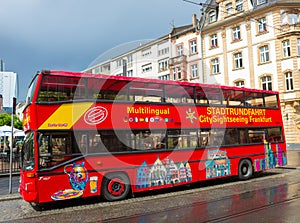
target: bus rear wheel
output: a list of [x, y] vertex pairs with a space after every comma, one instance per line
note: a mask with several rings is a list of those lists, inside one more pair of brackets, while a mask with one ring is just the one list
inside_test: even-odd
[[252, 177], [253, 173], [253, 169], [251, 161], [247, 159], [242, 159], [244, 160], [241, 160], [239, 164], [238, 175], [240, 180], [246, 180]]
[[112, 173], [107, 175], [103, 178], [102, 185], [102, 196], [105, 200], [109, 201], [113, 201], [125, 199], [127, 196], [130, 190], [130, 185], [128, 177], [125, 174], [121, 173]]

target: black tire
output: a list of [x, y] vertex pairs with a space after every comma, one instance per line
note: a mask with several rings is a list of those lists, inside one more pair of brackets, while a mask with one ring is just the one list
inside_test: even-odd
[[45, 205], [43, 204], [38, 203], [30, 202], [31, 207], [35, 210], [38, 211], [43, 211], [45, 209]]
[[247, 159], [244, 159], [240, 161], [238, 171], [238, 175], [240, 180], [246, 180], [252, 177], [253, 173], [253, 169], [251, 161]]
[[101, 188], [103, 200], [104, 199], [108, 201], [114, 201], [121, 200], [126, 198], [130, 190], [130, 185], [128, 177], [125, 174], [121, 173], [112, 173], [107, 175], [103, 178], [102, 185], [102, 190]]

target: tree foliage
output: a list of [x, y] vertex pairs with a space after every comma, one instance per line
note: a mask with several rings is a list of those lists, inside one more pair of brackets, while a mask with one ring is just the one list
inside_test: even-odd
[[[2, 126], [6, 125], [11, 126], [11, 114], [3, 113], [4, 114], [0, 114], [0, 126]], [[14, 128], [16, 128], [22, 130], [23, 130], [22, 120], [21, 122], [20, 120], [15, 114], [14, 116]]]

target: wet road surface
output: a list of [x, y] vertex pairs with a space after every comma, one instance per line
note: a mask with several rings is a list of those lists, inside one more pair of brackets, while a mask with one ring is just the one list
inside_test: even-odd
[[[267, 172], [248, 181], [239, 181], [235, 179], [219, 180], [209, 182], [205, 182], [180, 189], [172, 191], [159, 191], [138, 195], [137, 197], [119, 202], [104, 202], [98, 199], [90, 200], [75, 200], [69, 203], [58, 203], [42, 211], [36, 211], [27, 203], [20, 199], [14, 200], [7, 200], [0, 202], [1, 213], [0, 218], [0, 222], [100, 222], [104, 223], [113, 222], [207, 222], [281, 222], [298, 223], [300, 218], [300, 167], [300, 150], [288, 151], [288, 164], [287, 168], [278, 168]], [[13, 191], [15, 192], [17, 188], [18, 177], [14, 177]], [[3, 185], [9, 185], [7, 180]], [[6, 187], [3, 192], [7, 193]]]
[[113, 222], [186, 222], [297, 222], [300, 217], [299, 207], [300, 187], [300, 169], [275, 169], [254, 178], [248, 181], [240, 181], [232, 179], [221, 181], [214, 181], [207, 183], [193, 185], [190, 189], [185, 188], [174, 192], [162, 192], [152, 195], [146, 194], [139, 197], [118, 202], [93, 202], [82, 205], [82, 200], [77, 201], [81, 205], [76, 205], [76, 202], [72, 204], [63, 203], [40, 212], [35, 210], [26, 202], [19, 200], [14, 204], [8, 203], [17, 210], [9, 219], [5, 219], [0, 215], [0, 221], [11, 222], [98, 222], [106, 223]]
[[260, 189], [255, 191], [247, 192], [243, 194], [234, 195], [208, 202], [197, 202], [185, 207], [179, 207], [161, 212], [154, 213], [132, 217], [105, 221], [101, 222], [119, 222], [123, 223], [130, 222], [223, 222], [238, 222], [236, 223], [245, 222], [290, 222], [299, 222], [300, 200], [299, 202], [300, 183], [289, 185], [285, 184], [265, 189]]

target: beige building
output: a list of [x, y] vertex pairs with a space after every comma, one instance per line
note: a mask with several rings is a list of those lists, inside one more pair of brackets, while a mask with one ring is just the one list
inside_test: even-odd
[[171, 42], [172, 52], [171, 57], [169, 61], [170, 75], [170, 80], [198, 82], [203, 82], [202, 73], [203, 68], [202, 59], [202, 55], [201, 38], [199, 30], [199, 22], [194, 14], [192, 17], [192, 23], [193, 24], [172, 29], [172, 31], [169, 36]]
[[300, 143], [300, 55], [300, 0], [212, 0], [204, 11], [205, 21], [201, 30], [201, 35], [203, 43], [203, 52], [202, 56], [204, 63], [204, 82], [238, 86], [253, 88], [280, 91], [280, 96], [287, 143]]
[[125, 76], [134, 76], [218, 84], [279, 91], [281, 102], [287, 142], [291, 144], [300, 143], [300, 36], [300, 0], [208, 0], [201, 12], [201, 21], [197, 20], [195, 15], [192, 16], [192, 24], [173, 28], [169, 34], [141, 45], [125, 53], [96, 64], [84, 71], [94, 73], [107, 73]]

